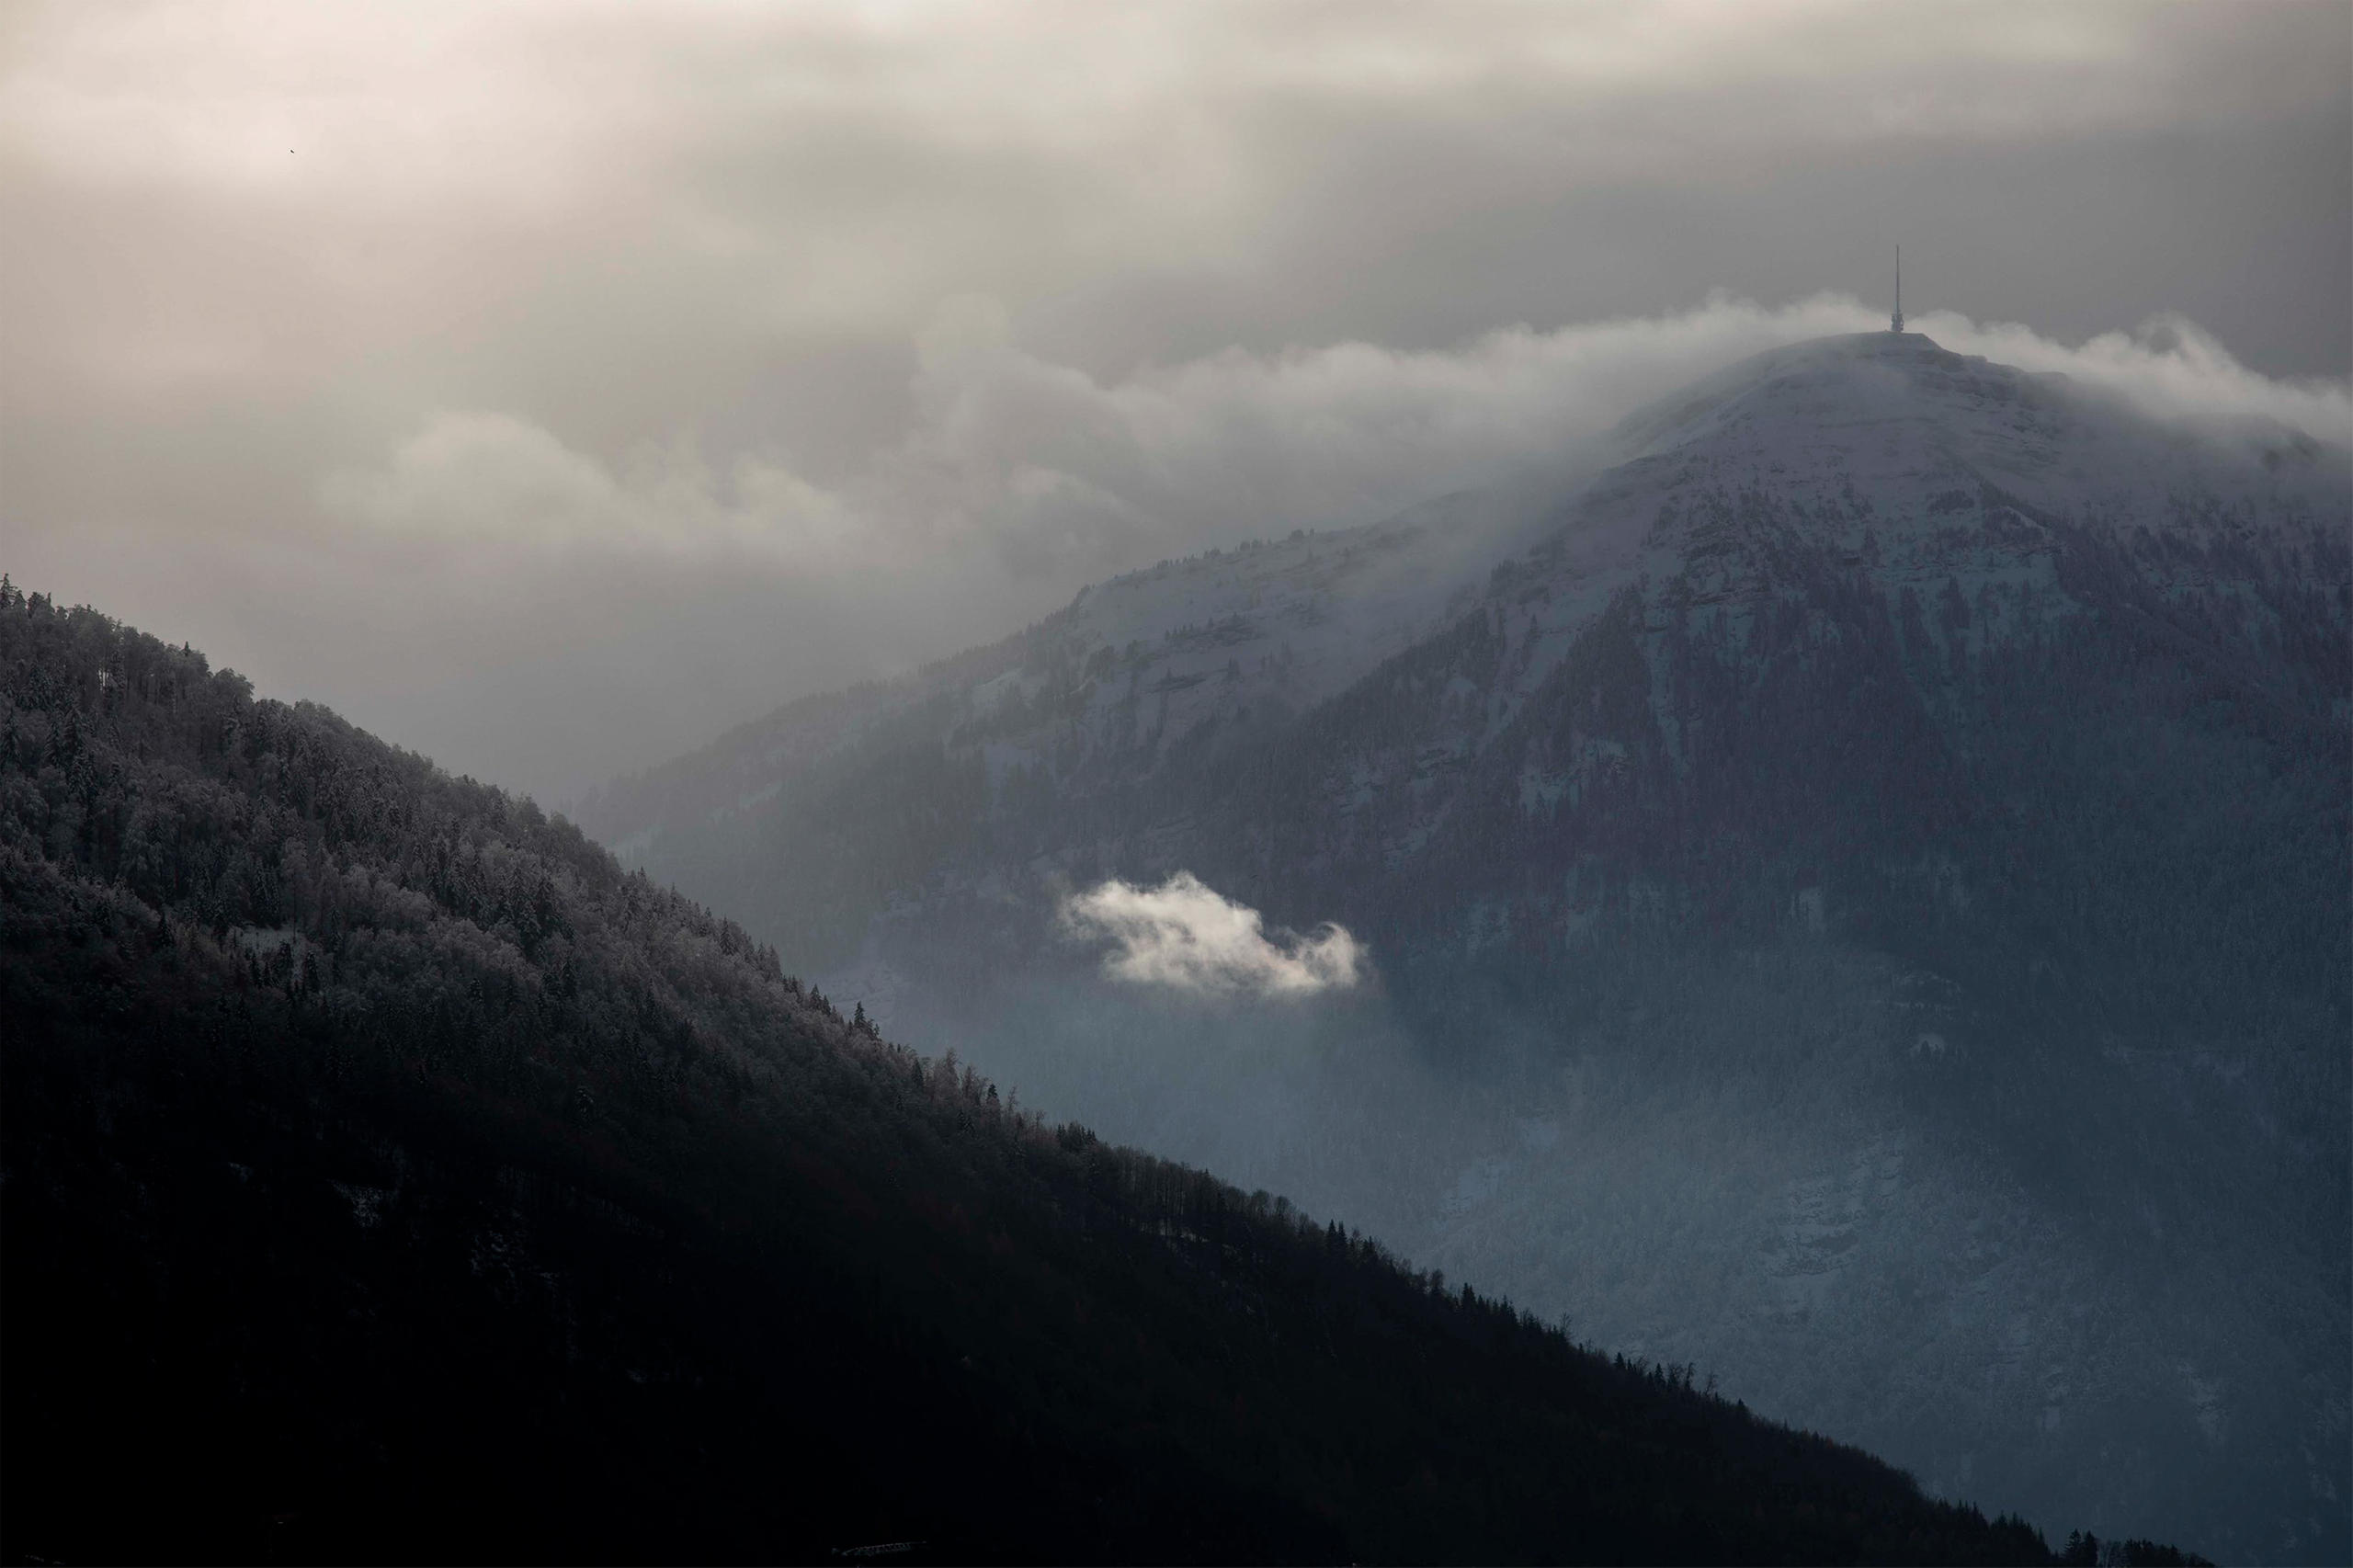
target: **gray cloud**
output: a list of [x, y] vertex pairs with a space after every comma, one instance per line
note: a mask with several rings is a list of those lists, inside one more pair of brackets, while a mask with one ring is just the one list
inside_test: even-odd
[[[822, 483], [771, 450], [716, 460], [685, 433], [608, 459], [512, 412], [449, 409], [314, 481], [298, 528], [222, 524], [209, 532], [87, 528], [12, 547], [13, 570], [35, 584], [116, 574], [103, 600], [176, 637], [189, 634], [271, 688], [328, 697], [429, 753], [561, 799], [606, 773], [656, 762], [792, 695], [886, 672], [997, 635], [1058, 606], [1090, 579], [1213, 545], [1378, 517], [1442, 491], [1573, 457], [1631, 410], [1733, 359], [1786, 342], [1882, 324], [1874, 306], [1829, 294], [1773, 309], [1723, 297], [1668, 316], [1489, 333], [1448, 349], [1412, 352], [1354, 342], [1261, 356], [1233, 349], [1106, 381], [1019, 348], [990, 301], [956, 301], [919, 335], [907, 434]], [[2246, 369], [2190, 324], [2174, 320], [2069, 347], [2021, 328], [1928, 312], [1918, 324], [1949, 347], [2109, 385], [2165, 416], [2270, 416], [2340, 445], [2353, 438], [2353, 406], [2345, 382], [2270, 379]]]
[[1352, 987], [1362, 979], [1368, 964], [1362, 949], [1346, 928], [1329, 923], [1312, 936], [1266, 932], [1260, 913], [1226, 898], [1182, 870], [1154, 889], [1143, 889], [1115, 879], [1065, 900], [1062, 913], [1066, 929], [1080, 938], [1108, 939], [1118, 945], [1105, 959], [1105, 973], [1120, 980], [1206, 996], [1246, 995], [1294, 999]]
[[[324, 511], [383, 542], [434, 551], [461, 545], [472, 570], [549, 571], [568, 557], [609, 554], [654, 572], [696, 560], [806, 580], [932, 571], [970, 584], [976, 567], [1061, 597], [1104, 572], [1294, 526], [1366, 520], [1434, 493], [1579, 450], [1631, 410], [1743, 355], [1808, 337], [1881, 327], [1876, 307], [1826, 294], [1774, 310], [1724, 297], [1666, 317], [1494, 332], [1448, 350], [1406, 352], [1355, 342], [1260, 357], [1233, 349], [1106, 383], [1016, 347], [993, 301], [958, 301], [922, 333], [910, 435], [832, 486], [816, 485], [777, 459], [745, 455], [722, 472], [684, 441], [641, 450], [614, 469], [517, 416], [486, 412], [435, 415], [377, 468], [336, 472], [320, 488]], [[2353, 394], [2343, 381], [2277, 380], [2248, 369], [2195, 324], [2172, 317], [2070, 347], [2013, 324], [1976, 324], [1949, 312], [1927, 312], [1916, 324], [1948, 347], [2108, 387], [2162, 417], [2270, 417], [2339, 446], [2353, 441]]]
[[1350, 520], [1574, 448], [1635, 402], [1787, 336], [1872, 324], [1887, 241], [1904, 238], [1922, 324], [1954, 347], [2131, 385], [2172, 409], [2260, 409], [2309, 429], [2342, 426], [2353, 227], [2352, 18], [2336, 6], [1052, 6], [962, 11], [534, 3], [305, 8], [222, 3], [16, 7], [0, 44], [0, 543], [16, 575], [200, 643], [276, 691], [318, 697], [455, 765], [559, 799], [802, 692], [906, 665], [1021, 624], [1102, 574], [1237, 538]]

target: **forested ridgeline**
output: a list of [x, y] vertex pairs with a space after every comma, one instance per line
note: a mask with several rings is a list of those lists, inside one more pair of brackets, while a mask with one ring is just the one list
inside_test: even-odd
[[0, 1149], [2, 1551], [12, 1560], [749, 1560], [916, 1542], [906, 1556], [955, 1559], [2049, 1562], [2033, 1530], [1923, 1497], [1909, 1479], [1856, 1450], [1774, 1426], [1691, 1388], [1688, 1371], [1607, 1360], [1500, 1302], [1415, 1272], [1344, 1228], [1024, 1112], [951, 1059], [930, 1062], [839, 1014], [735, 926], [630, 874], [562, 820], [371, 739], [318, 707], [268, 702], [192, 651], [0, 587]]

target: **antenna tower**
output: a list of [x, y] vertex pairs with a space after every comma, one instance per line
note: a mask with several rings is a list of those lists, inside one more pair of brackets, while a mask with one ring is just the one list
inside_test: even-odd
[[1891, 322], [1891, 333], [1901, 335], [1904, 330], [1904, 320], [1901, 303], [1901, 248], [1899, 244], [1895, 248], [1895, 301]]

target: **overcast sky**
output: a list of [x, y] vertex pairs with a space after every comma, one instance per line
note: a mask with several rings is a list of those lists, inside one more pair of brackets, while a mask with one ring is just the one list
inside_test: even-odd
[[2353, 6], [2328, 5], [1140, 5], [438, 4], [14, 4], [0, 15], [0, 565], [25, 585], [98, 607], [474, 774], [562, 801], [614, 771], [653, 764], [790, 699], [1014, 631], [1096, 576], [1221, 542], [1369, 517], [1565, 443], [1738, 353], [1884, 315], [1890, 245], [1905, 244], [1907, 310], [1956, 347], [2199, 388], [2290, 417], [2342, 418], [2353, 343]]

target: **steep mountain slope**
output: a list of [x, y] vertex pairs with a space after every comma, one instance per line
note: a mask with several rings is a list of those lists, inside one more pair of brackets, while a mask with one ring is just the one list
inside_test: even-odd
[[[996, 796], [1038, 777], [1052, 746], [1063, 769], [1074, 741], [1128, 772], [1151, 772], [1198, 730], [1245, 718], [1275, 724], [1333, 697], [1472, 604], [1493, 559], [1543, 531], [1548, 493], [1525, 485], [1438, 498], [1373, 527], [1256, 543], [1113, 578], [1029, 631], [895, 681], [797, 702], [669, 766], [595, 790], [577, 809], [582, 825], [626, 857], [646, 856], [821, 966], [854, 949], [891, 892], [916, 883], [942, 856], [965, 844]], [[778, 864], [795, 867], [788, 884], [773, 876]]]
[[1375, 1244], [1269, 1199], [1022, 1113], [966, 1067], [916, 1057], [779, 972], [773, 950], [638, 875], [529, 803], [443, 774], [315, 709], [254, 700], [242, 679], [84, 609], [63, 614], [0, 583], [0, 1442], [7, 1491], [0, 1550], [19, 1560], [793, 1560], [864, 1548], [920, 1560], [2048, 1561], [2030, 1528], [1924, 1499], [1907, 1476], [1691, 1389], [1689, 1372], [1604, 1358], [1505, 1304], [1401, 1267]]
[[[1432, 586], [1414, 615], [1349, 617], [1336, 581], [1327, 623], [1406, 627], [1399, 651], [1357, 635], [1321, 666], [1354, 676], [1279, 701], [1267, 625], [1227, 601], [1176, 629], [1109, 613], [1155, 585], [1248, 579], [1219, 557], [1106, 585], [1021, 639], [889, 693], [890, 716], [835, 733], [815, 761], [779, 758], [765, 790], [713, 800], [711, 756], [597, 802], [585, 820], [655, 876], [730, 910], [900, 1027], [960, 1047], [1061, 1114], [1271, 1184], [1626, 1349], [1706, 1364], [1748, 1400], [1893, 1453], [1934, 1484], [2062, 1520], [2147, 1523], [2237, 1556], [2332, 1561], [2353, 1550], [2347, 1489], [2353, 1199], [2348, 1197], [2348, 795], [2353, 795], [2353, 575], [2346, 454], [2277, 427], [2163, 422], [2071, 384], [1878, 333], [1802, 345], [1750, 360], [1626, 423], [1600, 471], [1540, 500], [1457, 504], [1514, 523], [1455, 535], [1447, 560], [1486, 568]], [[1377, 990], [1312, 1007], [1168, 1006], [1106, 983], [1058, 916], [1073, 888], [1182, 870], [1292, 926], [1344, 921], [1375, 955]], [[902, 851], [853, 901], [820, 898], [824, 845], [884, 842]], [[1343, 559], [1371, 534], [1312, 541]]]

